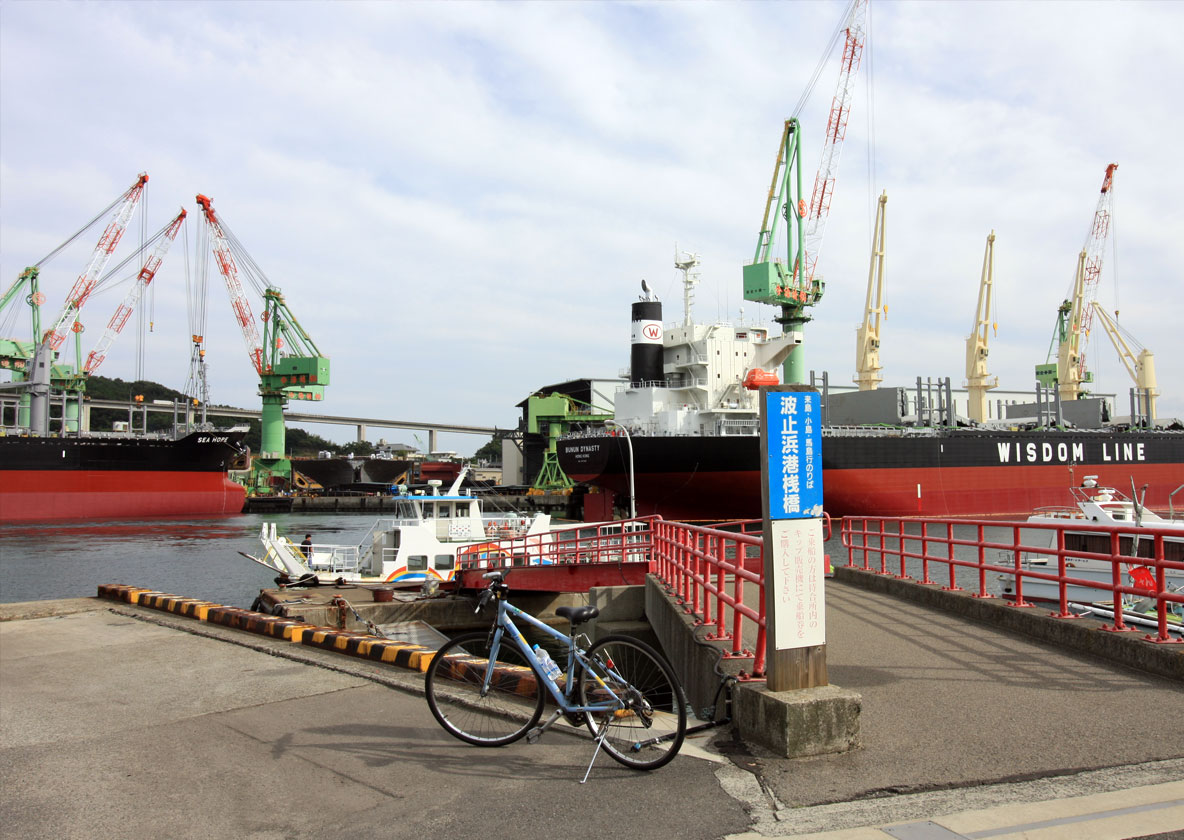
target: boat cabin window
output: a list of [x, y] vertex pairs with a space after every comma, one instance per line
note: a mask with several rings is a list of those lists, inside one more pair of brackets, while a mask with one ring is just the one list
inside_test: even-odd
[[430, 519], [434, 517], [434, 504], [422, 504], [422, 515], [423, 519]]
[[452, 505], [447, 503], [440, 503], [438, 506], [438, 518], [450, 518]]
[[470, 504], [467, 502], [456, 503], [456, 518], [467, 518], [470, 514]]
[[397, 505], [396, 512], [397, 518], [404, 519], [418, 519], [413, 505], [408, 502], [401, 502]]
[[425, 555], [412, 555], [408, 557], [407, 567], [408, 571], [426, 571], [428, 567], [428, 557]]
[[435, 555], [433, 567], [437, 570], [450, 570], [454, 568], [455, 564], [455, 558], [449, 554], [439, 554]]

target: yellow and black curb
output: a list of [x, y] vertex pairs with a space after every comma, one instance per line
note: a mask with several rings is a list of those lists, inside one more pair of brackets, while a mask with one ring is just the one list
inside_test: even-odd
[[425, 672], [436, 651], [422, 646], [331, 628], [322, 627], [291, 619], [125, 585], [106, 584], [98, 586], [98, 597], [162, 611], [207, 622], [352, 656], [390, 664], [410, 670]]

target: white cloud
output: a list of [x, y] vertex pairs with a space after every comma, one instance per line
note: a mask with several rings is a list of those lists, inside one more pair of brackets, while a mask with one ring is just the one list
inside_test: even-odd
[[[740, 300], [740, 266], [751, 258], [778, 135], [843, 11], [842, 2], [767, 4], [522, 4], [342, 3], [3, 4], [0, 11], [0, 286], [52, 249], [146, 169], [148, 228], [158, 228], [182, 205], [191, 210], [189, 267], [198, 233], [193, 194], [205, 192], [334, 364], [324, 412], [512, 426], [517, 402], [541, 385], [579, 376], [610, 376], [627, 364], [627, 308], [644, 276], [661, 292], [669, 320], [681, 318], [681, 292], [671, 258], [675, 243], [704, 257], [696, 310], [702, 318], [769, 319], [772, 312]], [[1181, 297], [1176, 241], [1184, 225], [1173, 145], [1184, 120], [1169, 102], [1184, 72], [1172, 40], [1184, 7], [1158, 3], [872, 2], [876, 181], [868, 183], [868, 91], [859, 87], [822, 257], [829, 289], [808, 329], [808, 364], [845, 383], [853, 374], [854, 327], [862, 312], [873, 201], [888, 190], [888, 317], [882, 352], [888, 383], [909, 384], [917, 375], [962, 378], [963, 340], [970, 330], [985, 236], [996, 229], [997, 321], [990, 359], [1006, 388], [1027, 389], [1048, 347], [1055, 311], [1068, 287], [1107, 162], [1120, 162], [1115, 191], [1117, 259], [1109, 252], [1098, 299], [1113, 309], [1116, 283], [1124, 326], [1157, 354], [1163, 413], [1184, 416], [1183, 346], [1168, 303]], [[158, 276], [147, 374], [176, 388], [189, 367], [182, 241]], [[211, 275], [207, 339], [215, 400], [253, 405], [256, 386], [219, 277]], [[806, 180], [812, 182], [836, 71], [829, 64], [803, 114]], [[47, 293], [60, 300], [87, 256], [89, 243], [60, 256], [46, 272]], [[1099, 389], [1126, 395], [1127, 377], [1095, 334]], [[102, 371], [129, 379], [134, 369], [134, 336], [124, 335]], [[96, 297], [87, 338], [95, 340], [120, 295]], [[470, 452], [482, 441], [462, 438], [451, 445]]]

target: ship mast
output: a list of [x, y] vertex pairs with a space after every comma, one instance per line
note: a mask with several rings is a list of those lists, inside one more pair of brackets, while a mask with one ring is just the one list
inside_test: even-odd
[[694, 287], [699, 283], [700, 273], [691, 271], [700, 265], [700, 255], [687, 252], [683, 252], [681, 256], [677, 253], [677, 245], [674, 264], [683, 274], [684, 326], [689, 327], [693, 326], [692, 311], [692, 306], [694, 298]]

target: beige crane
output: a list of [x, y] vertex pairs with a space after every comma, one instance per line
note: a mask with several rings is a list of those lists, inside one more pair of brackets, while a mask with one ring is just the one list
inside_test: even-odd
[[[1124, 331], [1118, 323], [1116, 315], [1112, 315], [1095, 302], [1093, 307], [1129, 375], [1133, 379], [1141, 401], [1145, 399], [1148, 419], [1153, 424], [1156, 418], [1155, 403], [1158, 393], [1153, 354], [1128, 334], [1124, 337]], [[1139, 350], [1136, 356], [1132, 345]]]
[[[1087, 270], [1087, 251], [1083, 249], [1079, 254], [1075, 278], [1070, 297], [1064, 301], [1059, 311], [1060, 323], [1060, 340], [1057, 346], [1056, 376], [1054, 381], [1059, 384], [1060, 399], [1068, 401], [1079, 399], [1084, 393], [1082, 384], [1092, 381], [1092, 376], [1084, 376], [1081, 362], [1082, 320], [1085, 309], [1085, 293]], [[1036, 376], [1040, 379], [1040, 365]]]
[[998, 377], [988, 374], [987, 363], [989, 338], [988, 327], [997, 331], [997, 325], [991, 322], [993, 299], [993, 259], [995, 235], [993, 229], [987, 238], [981, 275], [975, 321], [971, 333], [966, 342], [966, 381], [968, 393], [968, 414], [973, 421], [983, 423], [987, 416], [987, 392], [998, 386]]
[[879, 373], [882, 369], [879, 356], [880, 338], [879, 333], [881, 316], [886, 314], [887, 308], [883, 302], [884, 282], [884, 264], [886, 243], [885, 224], [885, 212], [887, 197], [885, 190], [879, 198], [872, 242], [872, 250], [863, 321], [857, 329], [856, 365], [857, 375], [853, 378], [861, 391], [876, 389], [883, 378]]

